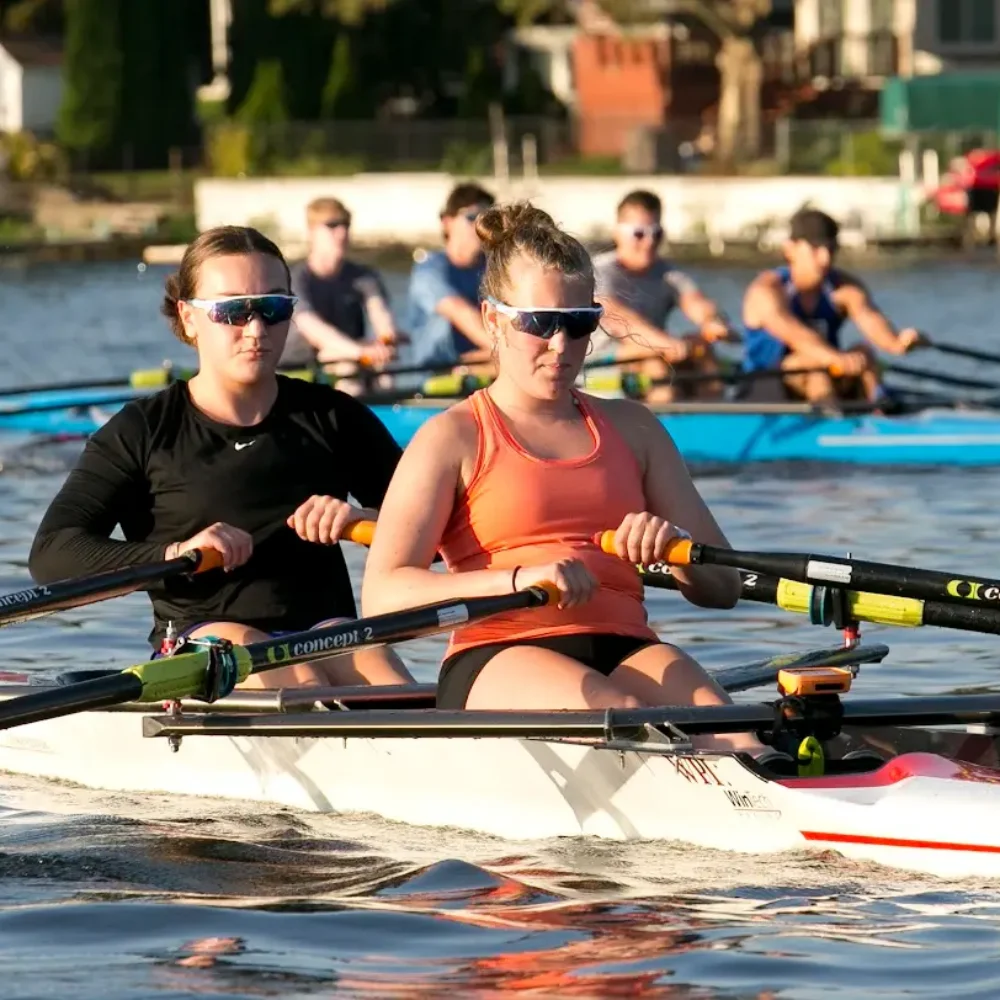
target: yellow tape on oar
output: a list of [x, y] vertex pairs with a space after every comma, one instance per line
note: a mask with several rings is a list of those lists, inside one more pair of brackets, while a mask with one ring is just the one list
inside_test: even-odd
[[493, 381], [491, 377], [483, 375], [450, 373], [429, 377], [415, 392], [427, 397], [453, 397], [471, 393], [489, 386]]
[[[134, 701], [151, 702], [175, 700], [190, 697], [204, 688], [206, 673], [210, 665], [210, 654], [207, 650], [188, 653], [182, 653], [150, 661], [127, 668], [122, 672], [132, 674], [139, 678], [143, 686], [142, 694]], [[233, 644], [232, 651], [237, 663], [237, 685], [247, 679], [252, 671], [253, 663], [251, 654], [245, 647]]]
[[613, 372], [604, 374], [586, 374], [583, 380], [585, 389], [596, 392], [620, 392], [640, 397], [647, 395], [654, 385], [654, 381], [650, 376], [640, 373], [629, 373]]
[[[918, 627], [924, 625], [924, 602], [920, 600], [852, 591], [846, 591], [849, 612], [854, 620], [903, 627]], [[777, 605], [785, 610], [800, 613], [810, 613], [811, 593], [815, 589], [812, 585], [781, 579], [777, 588]]]

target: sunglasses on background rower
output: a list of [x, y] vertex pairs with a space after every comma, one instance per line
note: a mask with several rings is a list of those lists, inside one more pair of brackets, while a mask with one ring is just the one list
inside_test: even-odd
[[323, 222], [322, 225], [331, 230], [335, 230], [342, 227], [345, 229], [350, 229], [351, 222], [345, 219], [331, 219]]
[[298, 297], [285, 294], [264, 294], [260, 295], [233, 296], [214, 299], [187, 299], [188, 304], [205, 311], [211, 322], [226, 325], [240, 327], [248, 325], [254, 316], [258, 316], [265, 325], [270, 326], [285, 322], [291, 319]]
[[579, 340], [590, 336], [597, 328], [604, 311], [603, 307], [599, 305], [577, 308], [518, 308], [507, 305], [489, 297], [486, 301], [500, 313], [510, 318], [512, 329], [545, 340], [552, 339], [558, 331], [562, 330], [570, 340]]
[[624, 223], [620, 223], [617, 229], [636, 240], [641, 240], [647, 238], [658, 241], [663, 237], [664, 233], [662, 226], [658, 224], [648, 225], [636, 225]]

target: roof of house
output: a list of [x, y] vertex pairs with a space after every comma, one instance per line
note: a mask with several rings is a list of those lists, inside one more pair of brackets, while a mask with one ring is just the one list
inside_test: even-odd
[[57, 39], [39, 38], [2, 37], [0, 41], [0, 46], [17, 62], [23, 66], [59, 66], [63, 60], [63, 53], [61, 41]]

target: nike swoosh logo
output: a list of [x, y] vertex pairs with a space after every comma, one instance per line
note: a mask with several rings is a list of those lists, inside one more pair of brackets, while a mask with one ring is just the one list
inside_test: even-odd
[[254, 444], [256, 442], [252, 440], [253, 441], [241, 442], [236, 442], [234, 445], [235, 450], [240, 451]]

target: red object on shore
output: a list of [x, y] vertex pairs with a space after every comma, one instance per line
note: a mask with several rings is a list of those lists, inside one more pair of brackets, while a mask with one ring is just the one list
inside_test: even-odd
[[948, 171], [942, 177], [938, 188], [928, 193], [929, 198], [942, 214], [963, 215], [981, 212], [996, 213], [1000, 196], [1000, 150], [977, 149], [953, 160]]

